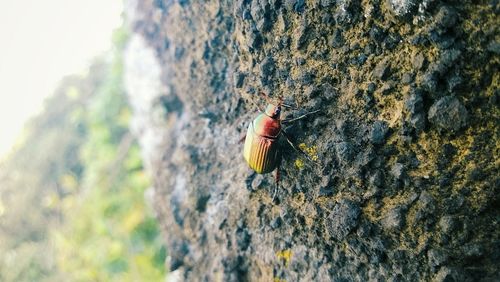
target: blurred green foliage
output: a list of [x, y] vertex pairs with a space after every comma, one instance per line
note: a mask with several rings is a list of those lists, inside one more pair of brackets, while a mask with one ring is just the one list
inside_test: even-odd
[[113, 51], [106, 57], [95, 62], [85, 77], [67, 77], [52, 97], [46, 101], [44, 111], [31, 121], [15, 151], [0, 166], [0, 281], [162, 281], [165, 276], [164, 260], [166, 255], [157, 224], [145, 199], [145, 192], [150, 185], [148, 176], [143, 169], [139, 148], [128, 127], [131, 115], [123, 88], [123, 66], [122, 55], [127, 37], [126, 29], [115, 31]]

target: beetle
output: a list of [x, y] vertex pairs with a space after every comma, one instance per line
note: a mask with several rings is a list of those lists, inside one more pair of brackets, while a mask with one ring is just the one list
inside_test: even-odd
[[306, 117], [311, 114], [319, 112], [319, 110], [306, 113], [296, 118], [285, 120], [281, 120], [281, 113], [282, 107], [291, 107], [283, 103], [282, 97], [277, 104], [271, 103], [265, 94], [261, 93], [266, 99], [268, 104], [264, 112], [261, 112], [249, 125], [246, 133], [240, 141], [245, 141], [243, 155], [250, 168], [260, 174], [268, 173], [275, 171], [276, 186], [279, 186], [280, 176], [281, 146], [278, 140], [282, 134], [293, 149], [301, 153], [309, 160], [309, 156], [304, 152], [296, 147], [290, 139], [282, 125], [284, 123], [289, 123]]

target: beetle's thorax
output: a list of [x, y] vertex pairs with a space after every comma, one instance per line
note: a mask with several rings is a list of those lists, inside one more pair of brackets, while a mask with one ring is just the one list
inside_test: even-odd
[[271, 117], [266, 114], [262, 113], [253, 121], [253, 125], [255, 133], [260, 136], [266, 137], [275, 138], [280, 134], [281, 128], [281, 124], [279, 119], [275, 119]]

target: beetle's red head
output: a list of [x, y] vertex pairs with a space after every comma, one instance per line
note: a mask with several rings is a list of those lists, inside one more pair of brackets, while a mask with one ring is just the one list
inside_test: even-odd
[[280, 118], [281, 110], [281, 104], [276, 105], [270, 104], [266, 107], [265, 114], [268, 116], [274, 119], [278, 119]]

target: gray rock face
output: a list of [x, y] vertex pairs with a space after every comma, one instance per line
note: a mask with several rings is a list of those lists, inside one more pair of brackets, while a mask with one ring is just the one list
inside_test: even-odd
[[386, 215], [381, 221], [381, 224], [383, 228], [390, 232], [395, 231], [397, 231], [401, 229], [404, 222], [403, 214], [403, 210], [399, 207], [390, 210]]
[[389, 128], [388, 127], [387, 123], [383, 121], [376, 121], [373, 125], [371, 130], [370, 139], [373, 144], [382, 144], [384, 141], [387, 134]]
[[[134, 128], [139, 135], [145, 162], [153, 177], [155, 209], [168, 250], [167, 264], [173, 277], [187, 281], [500, 281], [500, 230], [497, 225], [499, 194], [497, 159], [498, 105], [498, 66], [496, 37], [498, 6], [495, 1], [473, 4], [466, 1], [402, 0], [366, 1], [297, 1], [189, 1], [149, 0], [128, 2], [133, 9], [129, 16], [133, 34], [126, 69], [127, 90], [134, 110]], [[258, 175], [249, 169], [242, 156], [243, 146], [239, 141], [250, 123], [267, 104], [260, 92], [266, 93], [274, 104], [281, 98], [293, 108], [283, 108], [283, 118], [295, 118], [313, 110], [321, 111], [285, 127], [292, 141], [306, 152], [316, 163], [310, 163], [281, 139], [281, 181], [277, 188], [272, 174]]]
[[447, 96], [440, 99], [431, 106], [428, 113], [428, 117], [431, 123], [435, 125], [439, 128], [448, 131], [455, 132], [467, 125], [468, 113], [466, 109], [460, 102], [456, 97]]
[[358, 205], [348, 200], [343, 200], [335, 206], [330, 216], [329, 221], [327, 225], [328, 230], [332, 238], [339, 241], [345, 238], [349, 233], [355, 226], [358, 218], [361, 211]]
[[386, 1], [389, 3], [391, 9], [395, 15], [400, 16], [404, 16], [409, 14], [414, 10], [417, 8], [417, 4], [422, 1], [410, 0], [390, 0]]

